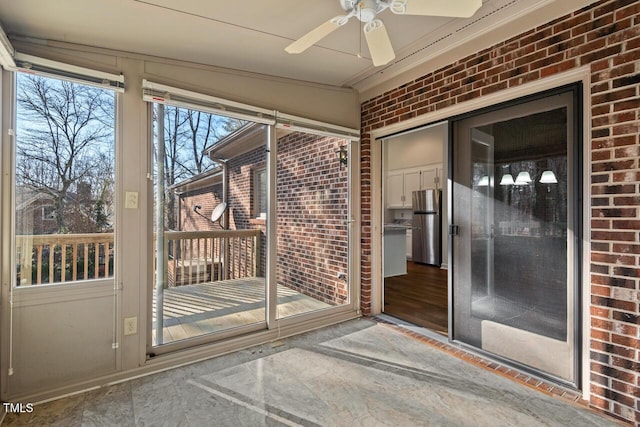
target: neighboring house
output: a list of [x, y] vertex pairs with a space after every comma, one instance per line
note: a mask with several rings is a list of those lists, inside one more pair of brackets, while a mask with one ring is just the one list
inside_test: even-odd
[[[347, 170], [340, 165], [335, 151], [345, 142], [335, 138], [319, 137], [298, 132], [280, 131], [278, 135], [277, 179], [277, 219], [278, 283], [332, 305], [342, 305], [347, 298], [346, 274], [347, 270]], [[261, 229], [261, 243], [259, 276], [264, 275], [266, 262], [266, 226], [267, 204], [266, 160], [266, 126], [251, 123], [221, 140], [207, 151], [212, 160], [222, 162], [222, 166], [177, 184], [171, 188], [179, 202], [178, 222], [180, 231], [202, 231], [220, 228], [208, 219], [214, 207], [225, 199], [228, 204], [224, 219], [230, 230]], [[227, 173], [227, 189], [223, 187]]]
[[53, 198], [48, 194], [31, 190], [22, 187], [17, 193], [16, 200], [16, 211], [20, 213], [16, 219], [16, 234], [21, 235], [27, 235], [32, 234], [36, 235], [47, 234], [51, 234], [57, 232], [57, 226], [54, 214]]
[[[38, 235], [59, 233], [58, 224], [56, 220], [55, 198], [49, 193], [26, 186], [17, 186], [16, 191], [16, 200], [15, 204], [16, 218], [16, 235]], [[87, 184], [79, 184], [77, 192], [67, 193], [63, 208], [64, 222], [70, 233], [85, 233], [108, 232], [113, 222], [112, 212], [105, 212], [104, 225], [105, 229], [97, 230], [95, 211], [96, 202], [91, 195], [91, 186]]]

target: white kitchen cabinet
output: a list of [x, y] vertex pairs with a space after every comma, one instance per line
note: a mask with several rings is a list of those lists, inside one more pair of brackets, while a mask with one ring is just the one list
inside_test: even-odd
[[441, 165], [435, 165], [430, 167], [422, 168], [420, 171], [421, 178], [420, 187], [422, 189], [442, 189], [441, 181], [442, 169]]
[[387, 173], [385, 195], [386, 200], [385, 207], [395, 209], [410, 209], [412, 206], [412, 192], [424, 189], [441, 189], [442, 164], [421, 167], [394, 171]]
[[412, 257], [412, 232], [413, 232], [411, 228], [409, 228], [406, 233], [406, 255], [407, 259], [411, 259]]
[[405, 172], [402, 171], [391, 173], [387, 176], [387, 182], [385, 194], [387, 208], [411, 208], [412, 204], [412, 192], [420, 189], [420, 173], [418, 169], [417, 171]]
[[404, 175], [404, 193], [405, 197], [404, 206], [409, 208], [412, 207], [412, 195], [413, 191], [417, 191], [421, 189], [421, 176], [419, 171], [412, 172], [406, 172]]
[[386, 201], [386, 206], [389, 208], [397, 207], [402, 208], [404, 205], [404, 175], [401, 171], [400, 173], [389, 174], [387, 178], [385, 195]]

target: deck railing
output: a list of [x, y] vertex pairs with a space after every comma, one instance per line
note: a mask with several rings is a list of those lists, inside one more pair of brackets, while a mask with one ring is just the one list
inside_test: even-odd
[[[164, 250], [166, 266], [165, 287], [169, 287], [248, 277], [254, 277], [259, 274], [260, 258], [260, 230], [217, 230], [213, 231], [165, 231], [164, 236]], [[16, 248], [17, 262], [16, 273], [18, 286], [61, 283], [85, 280], [102, 279], [112, 277], [114, 270], [114, 233], [109, 233], [85, 234], [23, 235], [16, 236]]]
[[72, 281], [106, 278], [113, 276], [113, 270], [114, 237], [113, 233], [94, 233], [90, 234], [23, 235], [16, 236], [17, 273], [17, 285], [26, 286], [37, 284], [46, 284], [61, 283]]
[[165, 282], [165, 287], [179, 286], [239, 278], [254, 277], [259, 273], [260, 257], [260, 230], [217, 230], [215, 231], [168, 231], [164, 233], [164, 251], [167, 264]]

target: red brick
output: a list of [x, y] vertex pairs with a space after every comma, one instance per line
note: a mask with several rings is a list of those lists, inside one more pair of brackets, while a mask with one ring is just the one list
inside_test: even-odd
[[[367, 122], [363, 122], [363, 141], [370, 129], [382, 126], [390, 117], [382, 117], [388, 112], [407, 107], [418, 115], [430, 113], [470, 98], [469, 92], [478, 90], [481, 96], [534, 81], [577, 65], [576, 60], [591, 64], [591, 111], [584, 111], [592, 126], [591, 153], [586, 157], [591, 174], [590, 194], [585, 195], [592, 204], [590, 278], [589, 289], [595, 293], [593, 303], [589, 308], [594, 324], [612, 330], [594, 329], [590, 332], [593, 357], [604, 360], [610, 359], [611, 363], [592, 362], [591, 382], [603, 396], [592, 395], [592, 403], [611, 414], [629, 418], [628, 410], [634, 406], [623, 383], [640, 385], [636, 372], [638, 351], [614, 342], [636, 337], [639, 319], [637, 303], [624, 299], [631, 292], [640, 292], [640, 282], [637, 266], [640, 249], [639, 215], [640, 149], [640, 98], [636, 65], [640, 58], [640, 1], [603, 0], [583, 8], [577, 12], [488, 48], [416, 80], [429, 81], [430, 88], [420, 93], [420, 98], [394, 99], [382, 114], [372, 113], [371, 108], [363, 109], [363, 116], [368, 115]], [[363, 268], [362, 287], [370, 304], [371, 260], [370, 254], [363, 262]], [[363, 187], [363, 197], [370, 197], [370, 185]], [[371, 218], [369, 201], [363, 214]], [[369, 243], [370, 235], [363, 235], [363, 240]], [[619, 382], [614, 389], [611, 384], [614, 379]], [[423, 97], [434, 89], [438, 92]], [[452, 85], [455, 79], [461, 86]]]
[[637, 255], [640, 254], [640, 244], [615, 244], [614, 242], [612, 252], [616, 253], [635, 254]]

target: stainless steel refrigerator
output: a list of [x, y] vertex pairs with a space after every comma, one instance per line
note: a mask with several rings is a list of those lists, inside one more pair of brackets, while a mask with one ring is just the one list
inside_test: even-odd
[[441, 190], [430, 189], [426, 190], [414, 191], [412, 195], [413, 218], [412, 245], [412, 261], [420, 263], [441, 266]]

